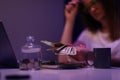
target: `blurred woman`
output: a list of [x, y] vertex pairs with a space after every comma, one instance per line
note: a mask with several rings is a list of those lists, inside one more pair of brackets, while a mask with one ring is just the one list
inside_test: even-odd
[[63, 34], [61, 40], [62, 43], [66, 44], [71, 43], [69, 44], [73, 44], [72, 41], [72, 36], [75, 20], [76, 15], [79, 11], [80, 12], [82, 16], [81, 16], [86, 28], [84, 29], [78, 38], [75, 42], [74, 45], [76, 46], [82, 43], [83, 45], [84, 43], [86, 47], [82, 49], [81, 48], [77, 50], [78, 55], [72, 57], [72, 58], [66, 55], [59, 55], [59, 62], [62, 63], [72, 62], [72, 63], [76, 62], [83, 61], [85, 60], [84, 55], [86, 52], [93, 51], [94, 48], [107, 48], [107, 47], [111, 48], [111, 51], [112, 65], [115, 65], [120, 66], [120, 14], [119, 3], [120, 1], [118, 0], [80, 0], [71, 0], [65, 7], [65, 16], [66, 20], [64, 29]]

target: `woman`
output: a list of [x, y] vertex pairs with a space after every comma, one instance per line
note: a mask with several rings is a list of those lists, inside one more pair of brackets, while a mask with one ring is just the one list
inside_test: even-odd
[[59, 55], [59, 62], [62, 63], [67, 63], [68, 61], [75, 62], [84, 61], [84, 54], [88, 51], [93, 51], [93, 48], [103, 48], [110, 47], [111, 49], [112, 61], [112, 65], [115, 65], [120, 66], [120, 31], [120, 11], [118, 7], [119, 0], [81, 0], [83, 1], [76, 0], [72, 0], [66, 5], [65, 10], [65, 14], [66, 20], [64, 29], [63, 34], [61, 40], [62, 43], [66, 44], [71, 43], [72, 45], [72, 37], [73, 27], [76, 15], [80, 10], [80, 12], [81, 14], [86, 27], [80, 35], [76, 41], [75, 44], [81, 43], [81, 42], [85, 44], [86, 46], [87, 47], [82, 49], [84, 50], [78, 50], [79, 56], [72, 56], [75, 58], [72, 58], [68, 56], [63, 55]]

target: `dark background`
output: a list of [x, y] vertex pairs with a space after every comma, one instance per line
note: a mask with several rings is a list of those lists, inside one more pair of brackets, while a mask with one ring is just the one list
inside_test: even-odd
[[[57, 56], [52, 53], [54, 52], [49, 52], [45, 50], [49, 47], [39, 42], [41, 41], [39, 40], [47, 40], [55, 42], [59, 42], [61, 37], [64, 26], [64, 20], [65, 22], [64, 13], [64, 7], [67, 2], [71, 0], [0, 0], [0, 21], [2, 21], [7, 33], [11, 43], [16, 56], [18, 58], [20, 57], [21, 49], [21, 48], [25, 43], [26, 42], [25, 38], [29, 35], [30, 35], [34, 36], [36, 40], [35, 42], [39, 45], [41, 45], [42, 49], [42, 59], [45, 60], [56, 60], [57, 62]], [[76, 21], [74, 27], [75, 25], [73, 36], [73, 41], [75, 41], [77, 37], [83, 28], [82, 29], [81, 22], [80, 18], [79, 13], [76, 17]]]
[[0, 21], [2, 21], [6, 30], [11, 43], [15, 53], [15, 54], [17, 58], [21, 57], [19, 56], [21, 52], [21, 45], [22, 47], [25, 43], [25, 40], [26, 36], [31, 35], [35, 37], [36, 41], [36, 43], [42, 46], [42, 50], [43, 60], [57, 60], [57, 56], [55, 55], [51, 52], [46, 51], [47, 46], [44, 45], [40, 43], [40, 40], [47, 40], [51, 41], [56, 42], [60, 41], [61, 35], [64, 25], [64, 5], [64, 0], [0, 0]]

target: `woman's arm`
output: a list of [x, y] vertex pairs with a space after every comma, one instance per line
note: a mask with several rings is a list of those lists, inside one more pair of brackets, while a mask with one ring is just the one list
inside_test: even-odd
[[[72, 0], [72, 1], [68, 3], [65, 7], [65, 16], [66, 20], [64, 29], [61, 40], [61, 43], [65, 44], [72, 43], [72, 35], [73, 31], [74, 23], [78, 8], [78, 0]], [[67, 63], [68, 60], [68, 56], [64, 55], [59, 55], [58, 58], [59, 63]], [[72, 5], [73, 3], [74, 5], [75, 6]]]

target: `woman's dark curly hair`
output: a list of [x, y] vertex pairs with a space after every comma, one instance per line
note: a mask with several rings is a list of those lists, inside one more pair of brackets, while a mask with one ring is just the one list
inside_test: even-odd
[[[120, 39], [120, 8], [119, 10], [120, 5], [118, 4], [120, 4], [120, 0], [97, 0], [103, 7], [104, 10], [108, 21], [109, 23], [109, 36], [112, 41], [117, 40], [119, 37]], [[84, 8], [83, 4], [79, 4], [81, 5], [79, 9], [81, 10], [79, 10], [82, 18], [83, 18], [83, 22], [88, 29], [92, 32], [94, 33], [101, 29], [102, 29], [101, 23], [97, 21], [93, 18], [92, 19], [91, 15], [85, 12], [84, 13]]]

